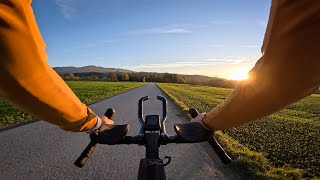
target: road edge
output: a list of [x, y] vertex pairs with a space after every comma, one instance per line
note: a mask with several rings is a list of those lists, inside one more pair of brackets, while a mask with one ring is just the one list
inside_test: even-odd
[[[270, 164], [268, 159], [263, 155], [262, 156], [263, 161], [267, 163], [267, 170], [260, 170], [259, 165], [263, 165], [258, 163], [258, 167], [256, 164], [250, 164], [252, 159], [248, 156], [240, 156], [231, 150], [228, 147], [232, 145], [243, 148], [241, 149], [256, 154], [260, 154], [260, 152], [253, 151], [248, 149], [247, 147], [240, 143], [236, 140], [221, 131], [216, 132], [218, 142], [224, 147], [228, 154], [232, 156], [233, 161], [230, 165], [232, 171], [238, 174], [243, 177], [240, 179], [284, 179], [282, 178], [304, 179], [303, 174], [301, 174], [301, 169], [289, 167], [281, 166], [283, 167], [275, 167]], [[183, 111], [182, 113], [190, 118], [188, 114], [188, 108], [184, 107], [184, 103], [180, 101], [173, 96], [168, 92], [160, 87], [158, 83], [157, 84], [158, 88], [162, 90], [175, 104], [177, 106]], [[282, 173], [276, 173], [278, 169]], [[230, 143], [231, 145], [227, 145], [226, 142]], [[254, 156], [250, 157], [254, 159]], [[259, 171], [255, 171], [256, 168]], [[171, 84], [170, 82], [166, 84]], [[285, 171], [284, 173], [281, 171]], [[167, 83], [162, 83], [165, 84]]]
[[[156, 83], [156, 85], [160, 90], [162, 92], [169, 98], [180, 112], [180, 113], [176, 115], [185, 117], [187, 122], [189, 122], [191, 121], [191, 117], [189, 114], [189, 110], [187, 107], [183, 107], [186, 106], [180, 101], [173, 96], [165, 90], [160, 87], [158, 83]], [[239, 171], [238, 171], [230, 166], [231, 164], [228, 165], [221, 162], [222, 166], [218, 168], [222, 171], [220, 172], [226, 171], [221, 167], [223, 166], [227, 167], [229, 171], [233, 173], [233, 176], [237, 176], [237, 179], [249, 179], [252, 177], [243, 174], [239, 174]], [[211, 154], [213, 153], [208, 152], [209, 147], [210, 149], [210, 150], [214, 151], [212, 146], [210, 142], [206, 141], [208, 142], [202, 142], [206, 144], [200, 144], [201, 147], [205, 149], [206, 152], [210, 157], [214, 162], [214, 160], [221, 161], [221, 160], [216, 153]], [[224, 173], [227, 177], [227, 173], [225, 172]], [[216, 156], [216, 158], [215, 158], [211, 156]], [[235, 161], [234, 158], [233, 161]], [[231, 179], [233, 178], [231, 177], [230, 177]], [[234, 165], [234, 162], [233, 163]], [[220, 169], [221, 168], [223, 169]]]

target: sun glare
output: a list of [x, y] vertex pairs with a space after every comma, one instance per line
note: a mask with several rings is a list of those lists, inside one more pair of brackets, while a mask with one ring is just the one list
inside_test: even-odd
[[240, 67], [242, 68], [237, 69], [230, 74], [230, 79], [235, 80], [244, 80], [248, 79], [249, 75], [248, 77], [248, 73], [250, 69], [251, 68]]

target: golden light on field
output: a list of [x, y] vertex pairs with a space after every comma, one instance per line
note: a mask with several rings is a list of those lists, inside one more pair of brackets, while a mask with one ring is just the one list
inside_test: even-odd
[[232, 73], [231, 71], [230, 78], [230, 79], [235, 80], [244, 80], [248, 79], [249, 76], [248, 73], [250, 69], [251, 68], [246, 67], [242, 67], [240, 68], [239, 68], [235, 70]]

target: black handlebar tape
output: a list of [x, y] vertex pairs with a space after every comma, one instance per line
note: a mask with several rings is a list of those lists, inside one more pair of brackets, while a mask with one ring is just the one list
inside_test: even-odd
[[[86, 162], [89, 158], [90, 156], [93, 152], [97, 144], [97, 143], [91, 140], [87, 147], [85, 149], [81, 154], [78, 159], [74, 162], [75, 165], [80, 168], [84, 166]], [[106, 110], [105, 114], [104, 114], [107, 118], [112, 119], [113, 115], [115, 114], [115, 110], [112, 108], [110, 108]]]
[[83, 152], [81, 154], [78, 159], [74, 162], [74, 166], [75, 164], [77, 167], [81, 168], [85, 165], [86, 161], [87, 161], [94, 150], [96, 146], [97, 143], [93, 141], [90, 141], [90, 142]]
[[230, 157], [228, 155], [220, 145], [215, 138], [216, 137], [214, 137], [210, 139], [209, 142], [209, 143], [212, 147], [220, 159], [224, 164], [228, 164], [232, 161]]
[[[224, 150], [215, 138], [215, 137], [211, 138], [210, 138], [209, 142], [212, 147], [221, 160], [224, 164], [229, 164], [231, 161], [231, 159]], [[190, 107], [189, 112], [192, 118], [198, 117], [199, 113], [196, 108], [191, 108]]]
[[108, 109], [107, 109], [104, 115], [109, 119], [112, 119], [114, 114], [115, 114], [115, 109], [111, 108], [110, 108]]
[[194, 118], [198, 116], [199, 115], [199, 111], [198, 113], [197, 109], [191, 107], [190, 109], [189, 107], [189, 112], [192, 118]]

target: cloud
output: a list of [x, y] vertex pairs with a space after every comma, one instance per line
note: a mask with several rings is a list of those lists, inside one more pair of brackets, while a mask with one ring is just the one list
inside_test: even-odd
[[235, 22], [228, 20], [214, 20], [210, 22], [211, 24], [216, 25], [225, 25], [232, 24]]
[[71, 47], [67, 49], [64, 49], [65, 52], [72, 52], [70, 51], [80, 50], [93, 48], [98, 46], [98, 44], [94, 43], [85, 43], [83, 44]]
[[175, 27], [183, 27], [189, 29], [198, 29], [207, 28], [208, 26], [208, 24], [199, 24], [183, 23], [175, 23], [177, 24], [172, 24], [168, 26]]
[[173, 25], [168, 25], [159, 27], [155, 27], [143, 29], [138, 29], [125, 32], [124, 34], [131, 35], [137, 35], [154, 34], [188, 34], [193, 32], [187, 27], [191, 25], [189, 24], [171, 24]]
[[262, 46], [256, 45], [242, 45], [239, 47], [244, 48], [260, 48]]
[[223, 47], [226, 45], [220, 44], [186, 44], [183, 46], [190, 47]]
[[212, 76], [217, 76], [225, 78], [229, 78], [231, 72], [240, 67], [246, 67], [250, 68], [254, 66], [255, 63], [258, 59], [258, 57], [247, 57], [249, 58], [241, 57], [225, 57], [221, 58], [217, 58], [205, 59], [197, 61], [197, 60], [169, 62], [157, 63], [143, 64], [124, 66], [121, 68], [129, 69], [134, 71], [155, 72], [160, 72], [164, 73], [167, 72], [171, 73], [188, 74], [194, 74]]
[[89, 48], [96, 47], [98, 45], [95, 43], [89, 43], [85, 45], [81, 48]]
[[96, 57], [95, 60], [100, 60], [98, 61], [102, 60], [106, 60], [106, 58], [104, 57], [98, 56], [100, 57]]
[[196, 68], [203, 67], [207, 67], [219, 65], [234, 65], [241, 64], [249, 62], [255, 61], [259, 58], [255, 57], [248, 58], [234, 57], [228, 57], [224, 58], [215, 58], [197, 61], [180, 61], [169, 63], [159, 63], [145, 64], [135, 65], [137, 66], [126, 67], [128, 68], [137, 70], [149, 68], [158, 68], [156, 69], [163, 68], [182, 68], [191, 67]]
[[105, 40], [97, 42], [89, 42], [79, 43], [79, 45], [74, 46], [64, 50], [67, 52], [73, 51], [77, 50], [90, 49], [101, 46], [110, 44], [117, 43], [123, 40], [124, 39], [109, 39]]
[[267, 26], [268, 21], [266, 20], [260, 20], [259, 22], [258, 20], [258, 25], [264, 28], [268, 27]]
[[209, 61], [213, 63], [220, 64], [224, 64], [233, 65], [246, 63], [255, 61], [259, 58], [255, 57], [251, 57], [247, 58], [241, 57], [226, 57], [222, 58], [217, 58], [207, 59], [207, 61]]
[[218, 44], [210, 44], [206, 46], [210, 47], [224, 47], [226, 45]]
[[55, 0], [56, 5], [58, 6], [60, 11], [64, 18], [70, 20], [74, 14], [75, 14], [77, 10], [72, 6], [74, 1], [75, 0]]
[[108, 43], [106, 44], [113, 43], [117, 43], [123, 40], [124, 39], [106, 39], [108, 40], [104, 40], [103, 43]]

